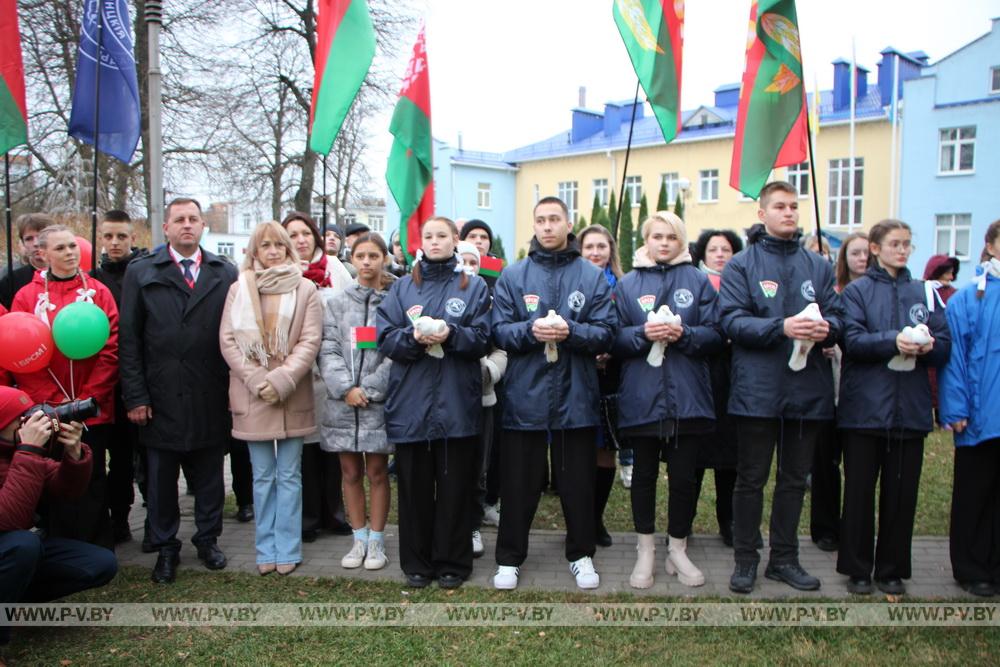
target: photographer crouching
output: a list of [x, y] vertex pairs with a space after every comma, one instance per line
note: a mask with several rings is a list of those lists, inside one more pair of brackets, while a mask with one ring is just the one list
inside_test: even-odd
[[[84, 495], [90, 481], [93, 460], [90, 448], [81, 442], [82, 422], [74, 421], [60, 422], [53, 411], [37, 407], [26, 393], [9, 387], [0, 387], [0, 604], [46, 602], [108, 583], [117, 572], [117, 561], [112, 551], [82, 541], [53, 537], [41, 537], [31, 531], [39, 502], [44, 499], [72, 500]], [[8, 643], [10, 627], [0, 626], [0, 644]], [[50, 458], [54, 447], [61, 449], [61, 461]]]

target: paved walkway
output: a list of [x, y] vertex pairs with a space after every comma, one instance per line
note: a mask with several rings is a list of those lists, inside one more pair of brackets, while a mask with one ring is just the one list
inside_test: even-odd
[[[689, 540], [689, 556], [706, 574], [706, 585], [689, 589], [664, 573], [662, 562], [667, 553], [662, 536], [658, 537], [657, 551], [658, 569], [654, 586], [646, 591], [637, 591], [629, 586], [628, 579], [635, 559], [635, 537], [629, 533], [615, 533], [612, 548], [598, 548], [594, 561], [601, 578], [600, 594], [627, 593], [662, 596], [734, 596], [727, 588], [733, 565], [732, 553], [717, 536], [695, 536]], [[395, 525], [386, 528], [386, 546], [390, 561], [386, 568], [372, 572], [363, 569], [345, 570], [340, 565], [340, 559], [352, 546], [352, 537], [324, 534], [315, 542], [303, 545], [303, 562], [293, 576], [340, 577], [398, 582], [405, 585], [398, 561], [398, 531]], [[536, 529], [532, 533], [529, 557], [521, 569], [519, 590], [578, 591], [563, 552], [563, 532]], [[952, 580], [947, 537], [919, 537], [913, 542], [913, 577], [907, 584], [909, 595], [922, 598], [971, 598]], [[836, 554], [822, 552], [803, 536], [800, 560], [803, 566], [822, 581], [821, 590], [811, 593], [804, 593], [762, 577], [767, 554], [763, 556], [756, 589], [750, 598], [777, 599], [792, 597], [847, 598], [846, 578], [835, 571]], [[219, 544], [229, 558], [229, 569], [256, 573], [253, 523], [242, 524], [227, 515]], [[140, 546], [145, 510], [138, 503], [130, 517], [135, 540], [119, 546], [117, 551], [121, 564], [152, 569], [157, 555], [141, 553]], [[482, 531], [487, 553], [476, 561], [469, 585], [492, 588], [496, 528], [487, 527]], [[193, 498], [181, 495], [182, 516], [179, 536], [184, 542], [181, 569], [202, 569], [190, 540], [193, 530]]]

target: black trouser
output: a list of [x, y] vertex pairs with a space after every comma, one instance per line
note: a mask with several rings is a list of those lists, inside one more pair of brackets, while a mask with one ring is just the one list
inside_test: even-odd
[[493, 407], [494, 418], [493, 423], [493, 445], [489, 454], [487, 474], [487, 490], [484, 502], [489, 505], [496, 505], [500, 496], [500, 453], [502, 446], [503, 431], [502, 424], [502, 419], [498, 418], [503, 414], [502, 405], [503, 401], [502, 392], [499, 385], [495, 385], [494, 389], [497, 397], [497, 402]]
[[134, 452], [138, 438], [138, 427], [127, 420], [127, 413], [116, 415], [116, 423], [111, 428], [108, 446], [108, 469], [107, 476], [108, 498], [111, 518], [115, 522], [126, 522], [135, 499], [135, 485]]
[[197, 546], [215, 543], [222, 530], [222, 516], [225, 494], [223, 474], [223, 467], [226, 445], [183, 452], [147, 447], [148, 473], [148, 510], [151, 544], [156, 549], [180, 550], [181, 543], [176, 536], [180, 521], [178, 502], [178, 476], [181, 466], [194, 494], [196, 531], [191, 541]]
[[400, 565], [404, 573], [435, 578], [448, 574], [466, 579], [471, 574], [473, 557], [468, 527], [474, 476], [476, 436], [423, 442], [397, 444], [395, 451], [397, 466]]
[[655, 531], [656, 487], [662, 453], [666, 461], [669, 481], [668, 492], [668, 536], [684, 539], [690, 534], [694, 512], [695, 494], [695, 474], [698, 446], [698, 435], [682, 435], [669, 441], [647, 437], [629, 438], [634, 455], [631, 495], [632, 516], [636, 533], [652, 535]]
[[311, 443], [303, 446], [302, 457], [302, 505], [303, 509], [302, 526], [303, 531], [326, 529], [331, 530], [349, 525], [346, 520], [342, 489], [342, 475], [338, 453], [323, 451], [318, 443]]
[[[837, 571], [852, 577], [873, 576], [877, 581], [896, 578], [907, 579], [911, 577], [911, 546], [924, 446], [923, 438], [903, 439], [870, 436], [854, 431], [845, 431], [844, 444], [845, 493]], [[875, 492], [877, 482], [879, 486], [878, 528], [877, 547], [875, 537]]]
[[989, 582], [1000, 584], [1000, 439], [993, 439], [974, 446], [960, 446], [955, 448], [954, 478], [951, 513], [950, 552], [954, 578], [962, 583]]
[[238, 508], [254, 504], [253, 497], [253, 482], [252, 467], [248, 447], [246, 441], [231, 439], [229, 452], [230, 460], [230, 468], [232, 479], [232, 488]]
[[824, 537], [839, 541], [840, 535], [841, 500], [841, 471], [840, 466], [842, 455], [841, 432], [837, 431], [832, 422], [825, 422], [819, 434], [816, 443], [813, 460], [811, 482], [810, 531], [812, 540], [817, 541]]
[[596, 427], [548, 432], [505, 430], [501, 456], [501, 516], [496, 549], [496, 560], [499, 565], [520, 566], [527, 557], [530, 529], [545, 483], [550, 441], [554, 476], [558, 478], [560, 500], [567, 530], [565, 545], [566, 558], [572, 562], [584, 557], [593, 557], [595, 552], [594, 489], [596, 462]]
[[45, 526], [48, 536], [84, 541], [110, 549], [114, 549], [114, 541], [108, 504], [108, 496], [106, 464], [106, 453], [112, 433], [112, 426], [107, 424], [88, 426], [83, 435], [83, 441], [92, 449], [93, 463], [90, 481], [84, 494], [72, 500], [48, 499]]
[[[721, 532], [731, 531], [733, 522], [733, 493], [737, 477], [736, 469], [726, 469], [714, 468], [714, 475], [715, 489], [716, 495], [715, 506], [716, 516]], [[697, 512], [697, 505], [702, 486], [706, 468], [697, 468], [695, 472], [695, 495], [692, 510], [692, 524]]]
[[814, 421], [740, 417], [737, 421], [738, 435], [738, 458], [737, 479], [733, 495], [734, 535], [734, 555], [737, 562], [760, 562], [759, 550], [763, 545], [760, 527], [763, 510], [763, 490], [768, 480], [773, 458], [777, 444], [777, 475], [772, 501], [769, 541], [770, 549], [770, 562], [775, 564], [794, 563], [798, 560], [798, 526], [806, 485], [806, 478], [811, 468], [816, 437], [824, 422]]
[[471, 511], [471, 530], [478, 530], [481, 526], [487, 494], [487, 474], [493, 445], [494, 427], [494, 406], [483, 407], [481, 433], [476, 439], [473, 474], [474, 478]]

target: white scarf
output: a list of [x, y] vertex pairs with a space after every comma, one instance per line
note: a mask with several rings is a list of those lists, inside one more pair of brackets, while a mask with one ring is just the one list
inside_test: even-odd
[[[269, 357], [281, 360], [288, 355], [288, 341], [295, 310], [297, 290], [302, 274], [298, 264], [290, 263], [266, 269], [242, 271], [239, 276], [239, 285], [231, 310], [231, 320], [235, 340], [246, 361], [254, 361], [266, 369]], [[259, 294], [280, 294], [278, 313], [273, 328], [264, 334], [264, 323]]]
[[995, 278], [1000, 279], [1000, 259], [990, 257], [991, 259], [979, 265], [982, 270], [980, 275], [974, 279], [977, 283], [977, 293], [984, 293], [987, 280], [987, 275], [991, 275]]
[[[48, 326], [51, 327], [48, 317], [48, 312], [56, 309], [56, 305], [51, 303], [49, 299], [49, 287], [48, 274], [47, 270], [42, 270], [41, 275], [44, 281], [44, 291], [38, 295], [37, 301], [34, 311], [35, 316]], [[78, 272], [84, 287], [77, 288], [77, 297], [74, 302], [94, 303], [93, 297], [96, 295], [96, 290], [88, 287], [86, 276], [83, 272]]]

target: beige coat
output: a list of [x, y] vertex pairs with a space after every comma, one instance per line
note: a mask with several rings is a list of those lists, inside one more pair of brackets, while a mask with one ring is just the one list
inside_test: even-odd
[[[248, 441], [262, 441], [306, 436], [316, 430], [312, 376], [311, 372], [319, 350], [322, 338], [323, 315], [320, 297], [314, 283], [303, 277], [297, 289], [296, 305], [289, 336], [289, 354], [281, 363], [271, 358], [266, 368], [244, 358], [234, 338], [230, 312], [240, 282], [234, 283], [229, 290], [221, 322], [220, 339], [222, 353], [230, 368], [229, 398], [233, 421], [232, 437]], [[278, 405], [270, 405], [257, 396], [256, 387], [264, 381], [270, 382], [280, 397]], [[262, 308], [266, 308], [267, 300], [262, 300]]]

